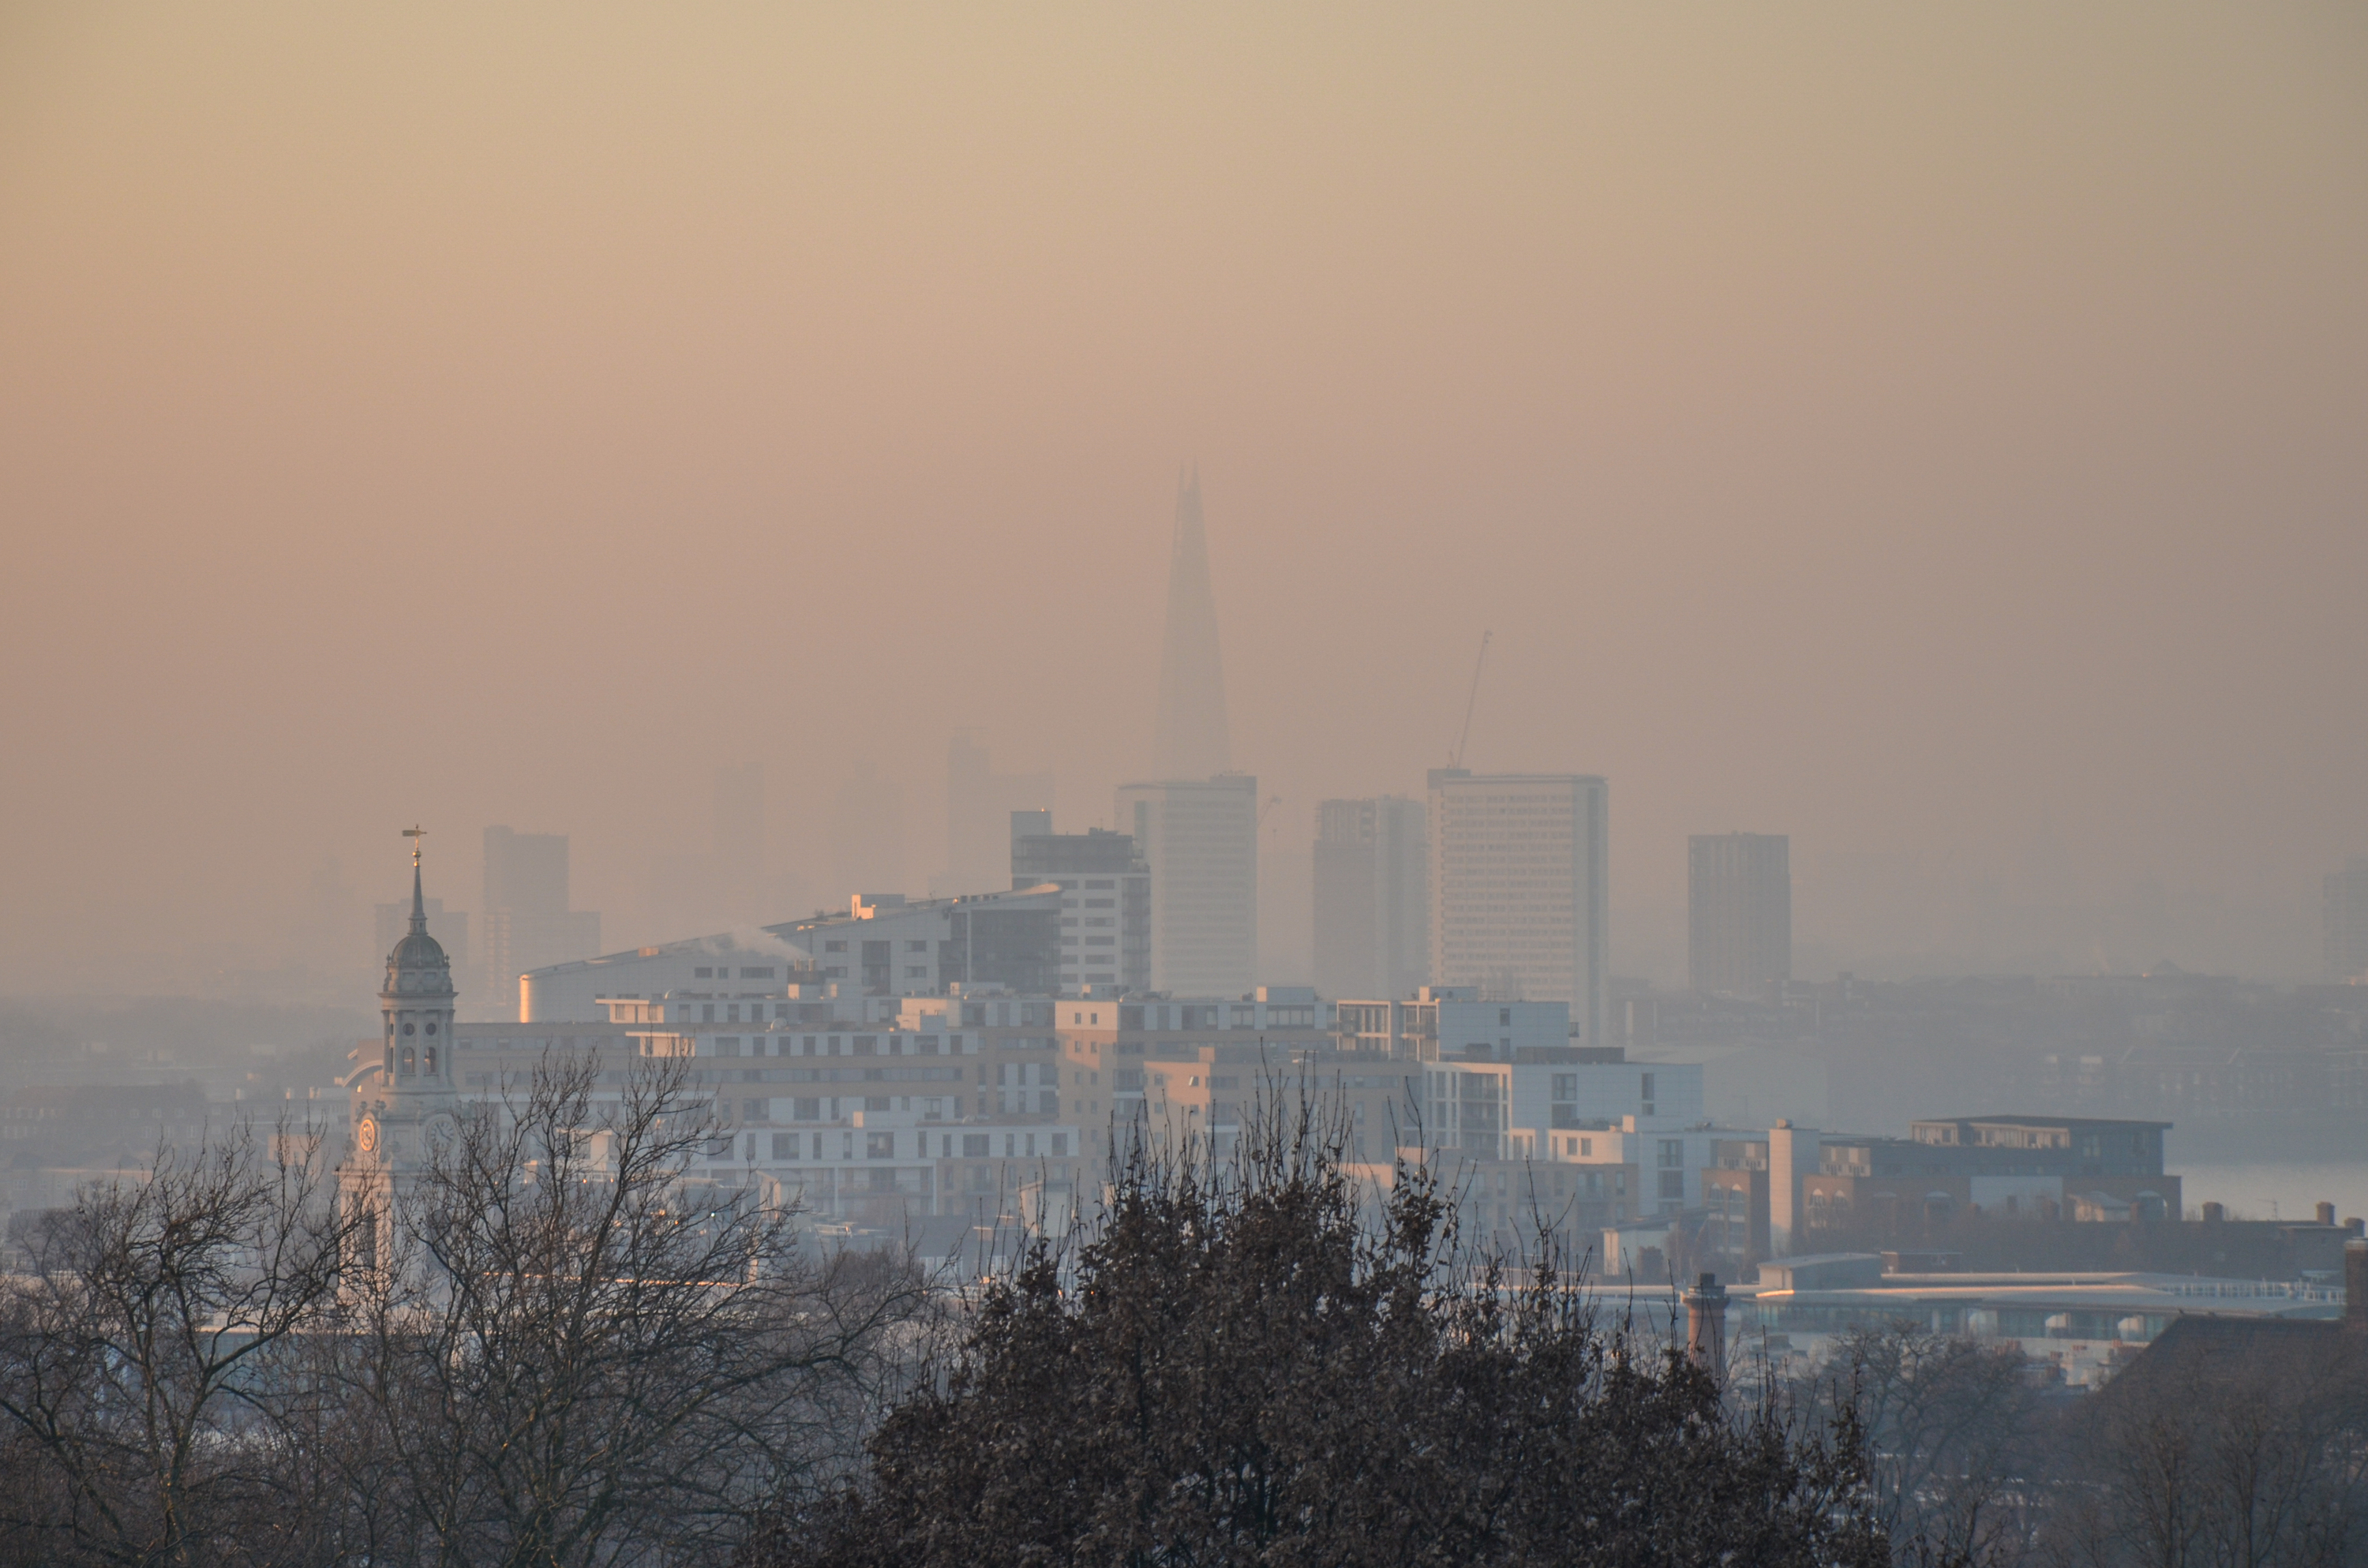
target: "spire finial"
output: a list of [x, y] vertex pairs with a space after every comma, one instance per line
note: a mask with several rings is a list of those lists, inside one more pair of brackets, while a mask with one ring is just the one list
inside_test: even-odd
[[402, 835], [413, 841], [414, 890], [413, 910], [411, 915], [411, 931], [416, 934], [426, 933], [426, 920], [421, 876], [421, 842], [427, 831], [415, 825], [402, 831]]

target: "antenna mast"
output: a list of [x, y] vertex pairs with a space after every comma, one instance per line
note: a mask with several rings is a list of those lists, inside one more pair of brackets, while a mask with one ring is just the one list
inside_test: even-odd
[[1450, 759], [1451, 767], [1460, 767], [1476, 705], [1476, 698], [1486, 653], [1494, 632], [1484, 631], [1467, 701], [1467, 708], [1459, 739]]

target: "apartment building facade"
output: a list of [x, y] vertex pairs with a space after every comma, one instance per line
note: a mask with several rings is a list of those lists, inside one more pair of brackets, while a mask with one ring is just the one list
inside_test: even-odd
[[1484, 997], [1565, 1002], [1582, 1044], [1609, 1043], [1608, 784], [1600, 777], [1554, 774], [1482, 775], [1446, 767], [1429, 774], [1432, 950], [1430, 980], [1435, 986], [1476, 987]]

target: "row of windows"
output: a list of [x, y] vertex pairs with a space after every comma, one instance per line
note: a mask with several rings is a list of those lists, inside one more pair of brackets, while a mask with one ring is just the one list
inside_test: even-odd
[[[993, 1146], [998, 1135], [984, 1133], [948, 1133], [843, 1131], [835, 1132], [775, 1132], [764, 1136], [770, 1161], [854, 1159], [860, 1157], [866, 1160], [964, 1158], [996, 1158]], [[1067, 1157], [1071, 1140], [1067, 1131], [1029, 1132], [1000, 1133], [1002, 1158]], [[732, 1160], [737, 1143], [744, 1158], [756, 1159], [759, 1134], [721, 1135], [710, 1141], [707, 1152], [712, 1160]]]
[[[751, 1057], [914, 1055], [935, 1056], [941, 1054], [940, 1036], [891, 1031], [886, 1034], [887, 1049], [881, 1051], [879, 1034], [750, 1037], [746, 1039], [745, 1054]], [[1055, 1037], [1007, 1037], [968, 1043], [961, 1033], [943, 1038], [942, 1054], [976, 1054], [975, 1047], [992, 1046], [1003, 1050], [1055, 1050], [1059, 1042]], [[709, 1038], [710, 1053], [721, 1057], [738, 1057], [744, 1053], [742, 1036], [717, 1036]]]
[[[1555, 1074], [1551, 1078], [1551, 1098], [1557, 1102], [1575, 1102], [1578, 1096], [1579, 1074]], [[1640, 1074], [1640, 1098], [1648, 1101], [1656, 1099], [1656, 1074], [1647, 1072]]]

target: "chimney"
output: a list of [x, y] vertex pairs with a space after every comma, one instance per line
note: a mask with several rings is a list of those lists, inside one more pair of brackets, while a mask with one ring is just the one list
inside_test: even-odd
[[2368, 1335], [2368, 1240], [2355, 1239], [2345, 1243], [2344, 1253], [2346, 1299], [2344, 1323], [2347, 1331], [2359, 1335]]
[[2336, 1207], [2332, 1202], [2321, 1200], [2316, 1206], [2316, 1219], [2317, 1223], [2323, 1226], [2333, 1227], [2336, 1222]]
[[[1716, 1379], [1722, 1379], [1725, 1363], [1725, 1322], [1729, 1295], [1712, 1272], [1700, 1274], [1696, 1289], [1682, 1297], [1688, 1318], [1688, 1355], [1694, 1364]], [[2357, 1244], [2361, 1261], [2353, 1267], [2368, 1272], [2368, 1244]], [[2362, 1286], [2360, 1294], [2364, 1307], [2368, 1307], [2368, 1286]]]

